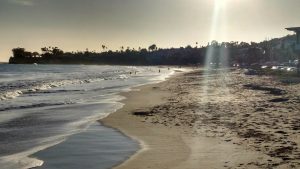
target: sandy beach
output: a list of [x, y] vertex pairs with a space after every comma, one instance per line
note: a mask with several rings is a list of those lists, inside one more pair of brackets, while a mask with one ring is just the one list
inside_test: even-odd
[[0, 169], [195, 169], [300, 169], [300, 7], [300, 0], [86, 0], [0, 0], [0, 154]]
[[141, 149], [129, 159], [115, 168], [120, 169], [141, 169], [145, 168], [166, 169], [233, 168], [300, 168], [300, 153], [299, 149], [300, 139], [300, 111], [299, 84], [287, 84], [281, 79], [265, 76], [245, 76], [242, 70], [204, 72], [202, 69], [188, 73], [181, 73], [161, 83], [143, 86], [123, 94], [127, 99], [123, 100], [124, 107], [101, 121], [104, 125], [118, 129], [126, 135], [140, 142]]

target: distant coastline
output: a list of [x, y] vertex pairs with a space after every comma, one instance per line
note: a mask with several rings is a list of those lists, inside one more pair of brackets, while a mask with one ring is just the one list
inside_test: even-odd
[[[135, 49], [129, 47], [125, 48], [121, 46], [120, 50], [113, 51], [108, 49], [105, 45], [102, 45], [102, 52], [90, 51], [87, 48], [86, 51], [65, 52], [57, 47], [47, 47], [41, 48], [41, 53], [28, 51], [24, 48], [16, 48], [12, 49], [13, 56], [9, 60], [10, 64], [79, 64], [110, 65], [202, 65], [207, 64], [207, 62], [218, 65], [231, 65], [236, 64], [244, 66], [271, 62], [276, 64], [283, 63], [288, 63], [297, 59], [298, 58], [297, 54], [293, 51], [295, 36], [293, 35], [289, 35], [287, 36], [257, 43], [253, 42], [249, 43], [243, 42], [221, 42], [213, 41], [206, 46], [199, 46], [197, 41], [194, 46], [189, 45], [185, 47], [164, 49], [159, 48], [154, 44], [148, 47], [148, 49], [144, 48]], [[208, 61], [206, 56], [209, 52], [210, 56]]]

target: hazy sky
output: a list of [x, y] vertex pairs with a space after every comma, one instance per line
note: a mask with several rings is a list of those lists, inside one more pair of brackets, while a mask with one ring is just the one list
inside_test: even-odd
[[220, 41], [259, 41], [269, 38], [280, 37], [290, 33], [283, 28], [291, 26], [300, 26], [300, 0], [0, 0], [0, 61], [7, 61], [11, 53], [11, 49], [15, 47], [23, 47], [29, 50], [35, 50], [39, 52], [41, 47], [48, 46], [57, 46], [66, 51], [91, 49], [90, 50], [100, 51], [102, 43], [106, 45], [111, 49], [116, 50], [121, 46], [140, 47], [146, 47], [154, 43], [161, 47], [177, 47], [189, 45], [193, 45], [197, 42], [204, 44], [213, 39]]

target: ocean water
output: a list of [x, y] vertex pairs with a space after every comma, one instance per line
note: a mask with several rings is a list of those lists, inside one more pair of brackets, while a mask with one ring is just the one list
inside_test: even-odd
[[[52, 165], [31, 155], [53, 146], [63, 145], [69, 141], [78, 142], [79, 138], [83, 136], [77, 133], [85, 132], [88, 133], [93, 131], [95, 135], [100, 135], [99, 145], [102, 139], [114, 139], [123, 140], [124, 144], [123, 148], [129, 147], [124, 143], [129, 141], [122, 134], [116, 135], [116, 131], [102, 128], [89, 128], [91, 124], [95, 125], [95, 121], [102, 118], [115, 111], [123, 106], [120, 102], [123, 98], [118, 95], [120, 92], [129, 90], [133, 87], [145, 84], [159, 82], [174, 73], [173, 69], [153, 67], [106, 66], [64, 65], [8, 65], [4, 64], [0, 66], [0, 169], [22, 169], [40, 166], [44, 164]], [[117, 159], [122, 159], [126, 157], [125, 152], [124, 156], [114, 157]], [[41, 153], [41, 157], [46, 157], [50, 155]], [[88, 139], [97, 139], [97, 137]]]

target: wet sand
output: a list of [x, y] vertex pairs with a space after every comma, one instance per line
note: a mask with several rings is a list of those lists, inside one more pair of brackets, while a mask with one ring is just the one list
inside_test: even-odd
[[162, 83], [143, 86], [134, 91], [122, 94], [127, 97], [124, 107], [101, 121], [105, 125], [115, 128], [141, 143], [141, 150], [127, 160], [115, 168], [120, 169], [141, 169], [145, 168], [166, 169], [170, 168], [185, 169], [214, 168], [300, 168], [300, 153], [299, 149], [300, 139], [300, 111], [299, 84], [287, 84], [271, 77], [263, 76], [245, 76], [242, 71], [236, 70], [228, 73], [220, 72], [205, 72], [200, 70], [188, 73], [182, 73]]
[[84, 168], [93, 169], [105, 169], [110, 168], [121, 162], [125, 160], [133, 154], [139, 148], [137, 143], [132, 141], [130, 138], [126, 137], [119, 132], [113, 129], [102, 126], [98, 123], [95, 123], [90, 126], [83, 132], [70, 136], [67, 140], [59, 144], [36, 153], [31, 156], [44, 161], [43, 165], [40, 167], [35, 167], [35, 169], [86, 169]]

